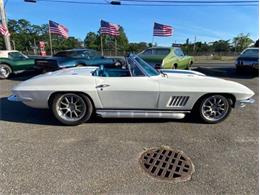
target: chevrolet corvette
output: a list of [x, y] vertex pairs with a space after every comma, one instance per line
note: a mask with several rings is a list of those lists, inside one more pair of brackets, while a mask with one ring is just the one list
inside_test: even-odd
[[186, 114], [192, 113], [206, 123], [217, 123], [223, 121], [230, 113], [231, 109], [238, 105], [242, 107], [248, 104], [255, 103], [253, 98], [254, 92], [245, 86], [236, 82], [226, 80], [207, 76], [199, 72], [188, 70], [163, 70], [157, 71], [139, 57], [131, 54], [126, 60], [125, 65], [120, 68], [106, 68], [102, 64], [98, 67], [79, 67], [60, 70], [39, 75], [22, 82], [13, 88], [12, 95], [7, 98], [11, 101], [20, 101], [31, 107], [51, 109], [54, 115], [62, 124], [69, 125], [78, 125], [89, 120], [94, 114], [106, 118], [161, 118], [180, 119], [184, 118]]

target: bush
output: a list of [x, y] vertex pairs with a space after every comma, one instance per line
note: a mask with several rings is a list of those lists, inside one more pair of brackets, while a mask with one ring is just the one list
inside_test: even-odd
[[214, 56], [213, 55], [212, 60], [222, 60], [222, 56]]

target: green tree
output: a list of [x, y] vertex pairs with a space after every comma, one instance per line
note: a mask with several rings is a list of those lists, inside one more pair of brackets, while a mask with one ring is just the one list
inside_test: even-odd
[[233, 38], [233, 43], [235, 47], [235, 50], [239, 52], [240, 52], [247, 48], [248, 46], [249, 48], [249, 45], [253, 43], [253, 40], [248, 36], [250, 36], [248, 32], [248, 34], [244, 34], [242, 33], [237, 36]]
[[[9, 20], [8, 23], [8, 28], [11, 34], [11, 42], [15, 44], [15, 48], [23, 52], [28, 52], [32, 53], [33, 49], [35, 49], [35, 46], [38, 47], [39, 41], [43, 41], [47, 43], [46, 48], [46, 52], [50, 52], [49, 42], [48, 25], [48, 24], [37, 25], [33, 24], [32, 24], [28, 21], [24, 19], [20, 19], [18, 20]], [[74, 37], [70, 37], [67, 39], [62, 38], [61, 36], [53, 35], [52, 34], [53, 42], [53, 48], [55, 51], [60, 50], [66, 49], [77, 48], [81, 46], [81, 42], [77, 39]], [[5, 49], [3, 37], [1, 37], [0, 40], [0, 49]]]
[[142, 51], [148, 48], [149, 47], [151, 47], [151, 43], [141, 42], [139, 43], [129, 43], [127, 51], [133, 53], [137, 53]]
[[85, 47], [98, 50], [100, 48], [99, 44], [100, 42], [98, 40], [98, 34], [97, 34], [93, 32], [89, 32], [86, 36], [84, 40], [84, 43]]
[[218, 52], [225, 52], [230, 51], [230, 47], [229, 40], [220, 40], [213, 42], [212, 46], [213, 50], [213, 51]]
[[117, 41], [117, 46], [119, 50], [123, 50], [123, 51], [127, 50], [128, 46], [128, 39], [124, 31], [123, 27], [120, 27], [119, 32], [120, 33], [118, 37], [116, 37]]

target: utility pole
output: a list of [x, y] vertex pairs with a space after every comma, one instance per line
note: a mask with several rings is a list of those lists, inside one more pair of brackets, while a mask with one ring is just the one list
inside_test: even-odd
[[195, 35], [194, 41], [193, 50], [193, 51], [195, 55], [196, 43], [196, 37]]
[[[2, 21], [2, 25], [4, 25], [7, 29], [8, 27], [6, 17], [5, 9], [4, 8], [3, 0], [0, 0], [0, 12]], [[10, 36], [4, 36], [5, 46], [6, 46], [6, 50], [11, 50]]]

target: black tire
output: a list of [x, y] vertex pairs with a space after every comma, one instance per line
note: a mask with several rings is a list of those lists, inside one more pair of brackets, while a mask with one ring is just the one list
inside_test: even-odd
[[0, 79], [5, 79], [9, 78], [12, 73], [12, 70], [10, 66], [6, 64], [0, 64]]
[[172, 69], [177, 69], [178, 67], [178, 65], [177, 64], [173, 64]]
[[243, 69], [242, 68], [236, 67], [236, 72], [237, 74], [241, 74], [243, 71]]
[[[222, 95], [218, 95], [217, 94], [213, 95], [209, 95], [205, 97], [200, 101], [196, 110], [196, 112], [200, 112], [199, 113], [200, 120], [204, 122], [204, 123], [215, 124], [220, 122], [224, 120], [229, 116], [231, 109], [231, 102], [229, 99]], [[221, 100], [221, 102], [217, 104], [220, 104], [222, 101], [223, 106], [219, 106], [215, 105], [213, 107], [215, 108], [209, 108], [212, 110], [206, 110], [205, 108], [209, 106], [206, 106], [209, 100], [213, 100], [216, 99], [216, 102], [211, 102], [215, 104], [217, 102]], [[215, 113], [215, 119], [214, 116], [206, 116], [206, 112]], [[221, 112], [224, 112], [217, 117], [216, 114]], [[220, 108], [222, 109], [224, 110], [220, 110]], [[210, 105], [209, 103], [208, 105]]]
[[[93, 106], [90, 100], [86, 95], [74, 93], [73, 92], [71, 93], [66, 93], [56, 94], [53, 99], [51, 103], [51, 108], [53, 113], [57, 120], [59, 120], [62, 124], [72, 126], [78, 125], [88, 121], [90, 119], [93, 112]], [[69, 119], [70, 117], [65, 117], [68, 115], [61, 112], [66, 112], [67, 107], [65, 108], [61, 108], [62, 103], [61, 103], [65, 97], [72, 97], [73, 95], [73, 98], [79, 98], [79, 100], [82, 105], [82, 113], [79, 114], [79, 117], [78, 117], [74, 114], [70, 115], [73, 116], [73, 115], [76, 116], [73, 120], [71, 116], [71, 119], [70, 121]], [[74, 107], [74, 110], [68, 112], [76, 112], [77, 106], [74, 106], [78, 103], [75, 103], [73, 107]], [[71, 105], [69, 109], [73, 109], [71, 107]], [[60, 110], [63, 109], [66, 111], [64, 111]]]
[[191, 67], [193, 63], [193, 61], [190, 61], [190, 62], [185, 69], [187, 70], [191, 70]]

